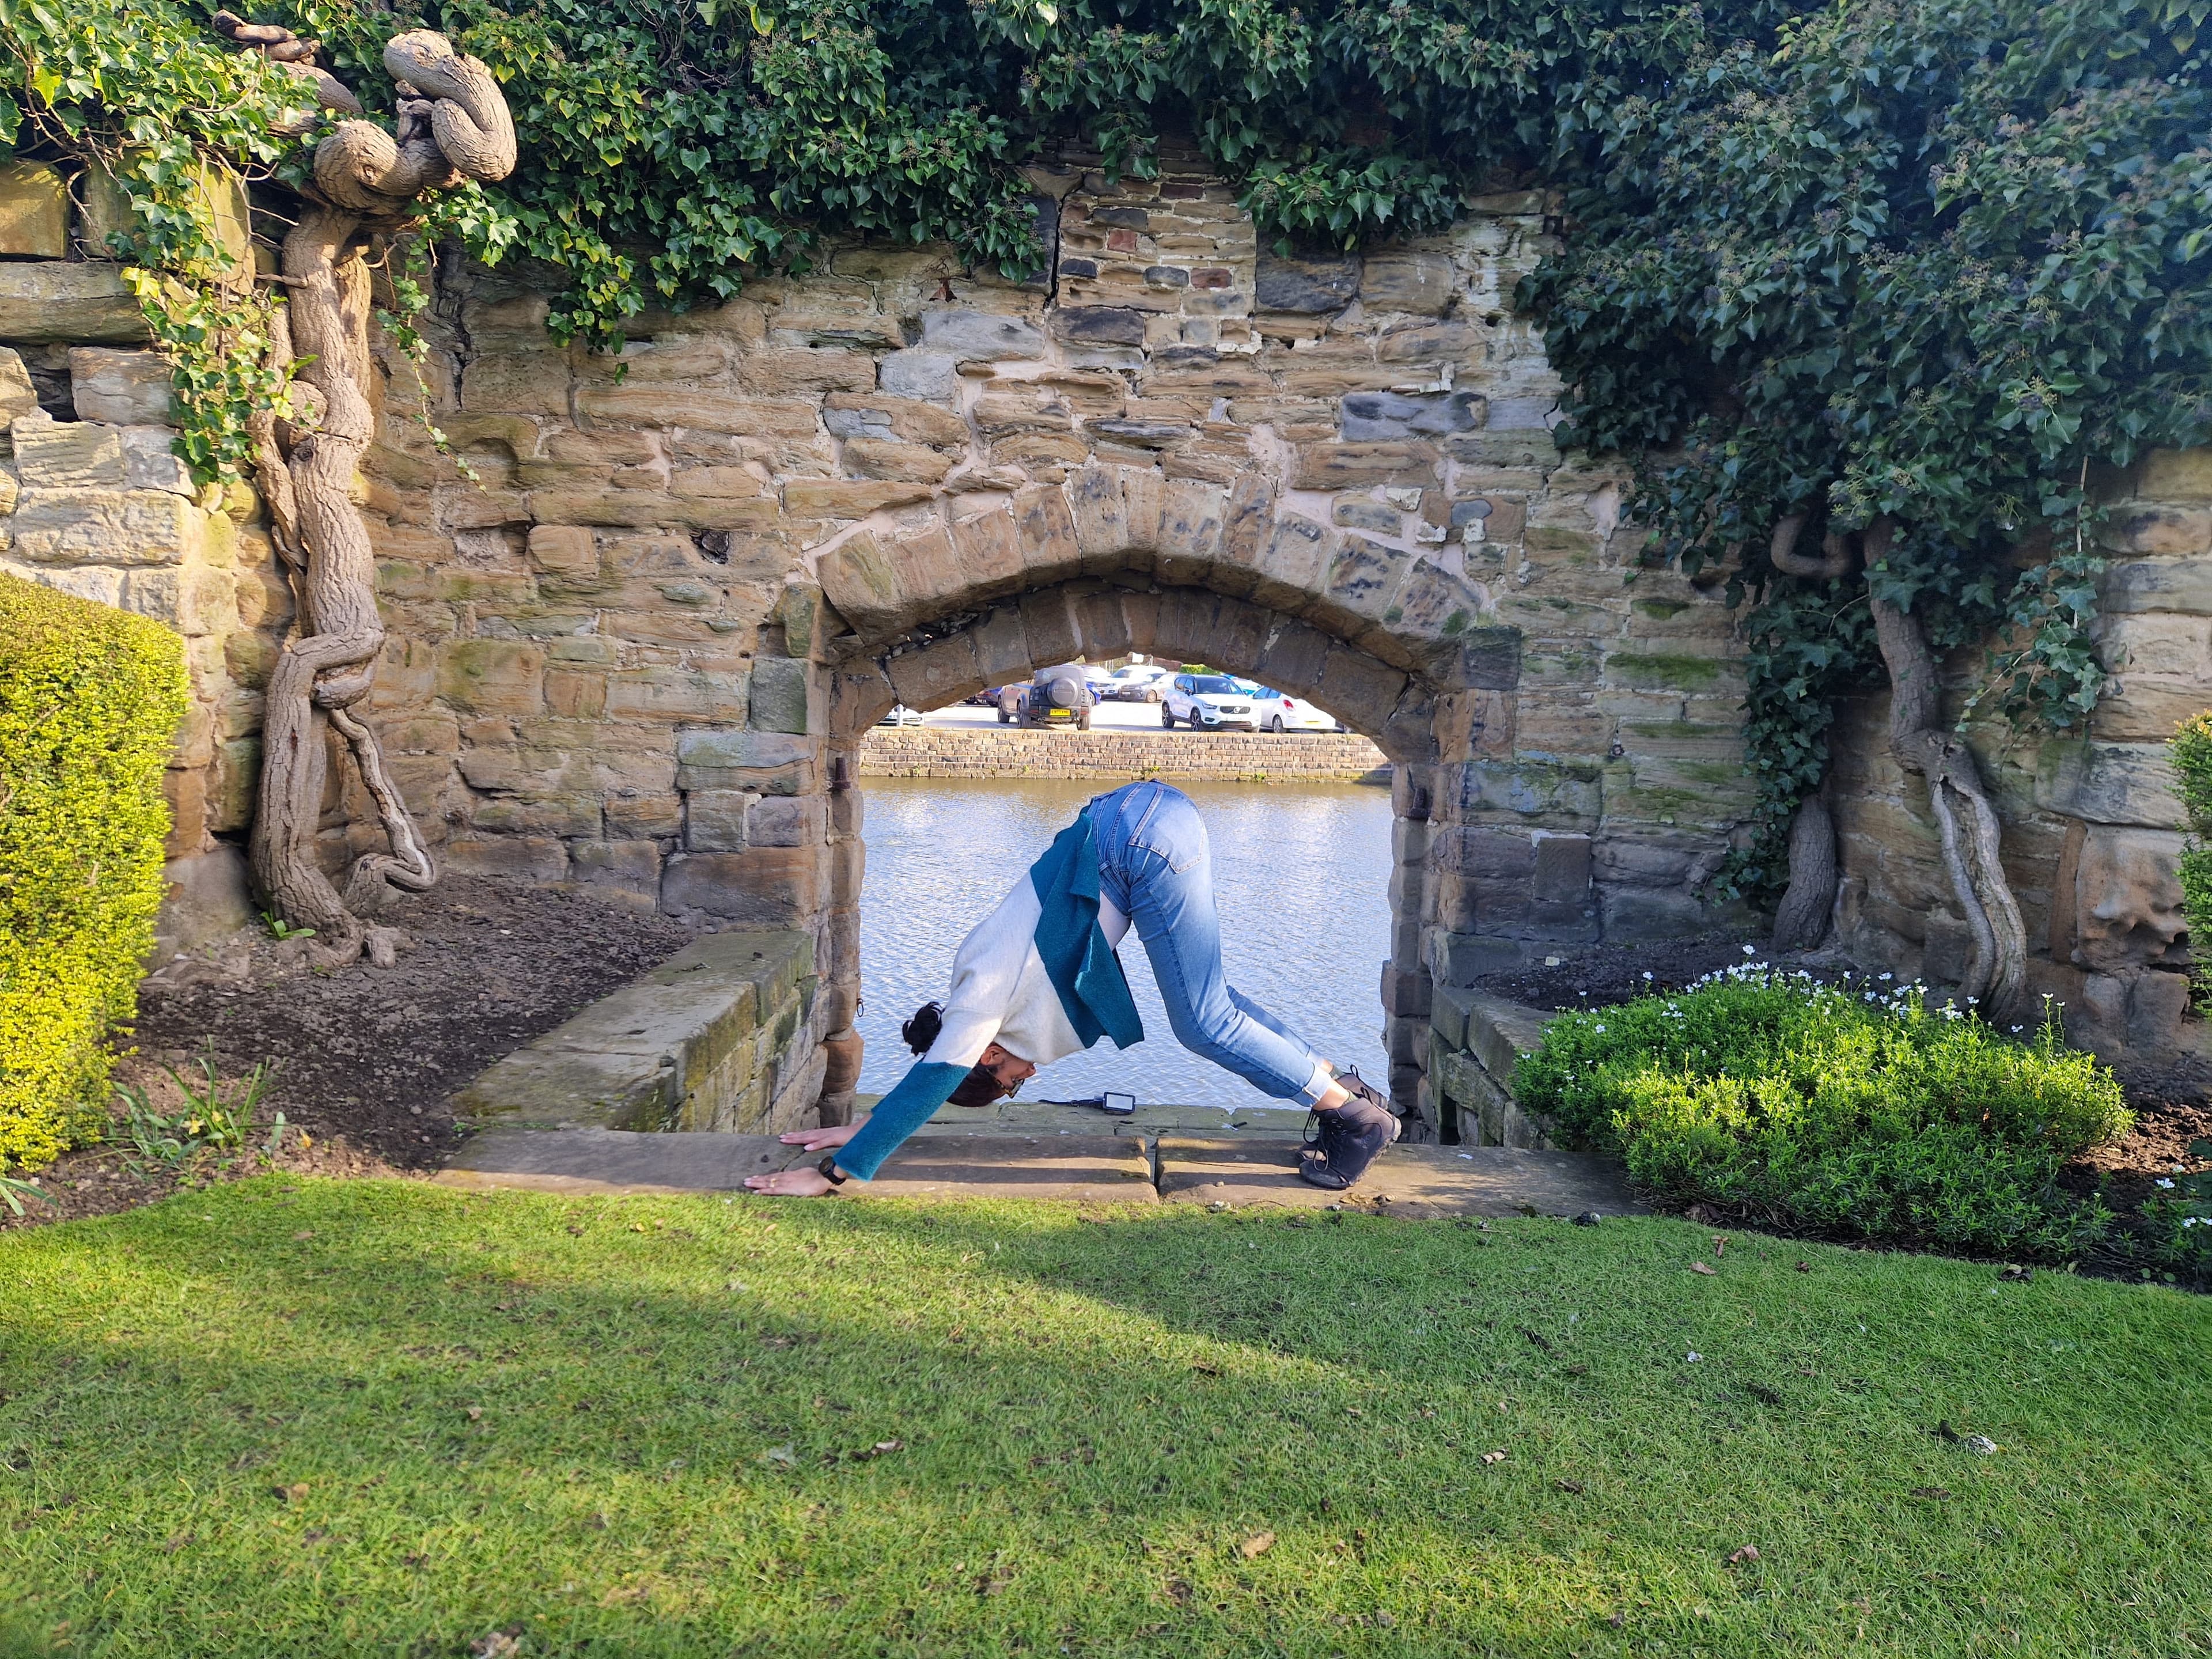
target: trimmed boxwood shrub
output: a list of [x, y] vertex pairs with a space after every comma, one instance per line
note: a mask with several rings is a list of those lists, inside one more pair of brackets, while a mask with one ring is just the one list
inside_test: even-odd
[[2198, 1008], [2212, 1013], [2212, 710], [2183, 724], [2168, 746], [2192, 836], [2180, 857], [2179, 873], [2191, 946]]
[[156, 623], [0, 574], [0, 1169], [46, 1162], [98, 1125], [111, 1061], [106, 1042], [112, 1027], [135, 1015], [137, 987], [162, 895], [162, 842], [169, 826], [161, 777], [187, 701], [181, 641]]
[[1704, 1202], [1778, 1231], [2017, 1258], [2064, 1260], [2094, 1246], [2112, 1221], [2102, 1204], [2062, 1191], [2056, 1177], [2068, 1158], [2131, 1126], [2118, 1081], [2090, 1056], [2066, 1048], [2052, 1023], [2021, 1041], [1954, 1010], [1925, 1007], [1917, 988], [1851, 982], [1832, 987], [1754, 963], [1710, 977], [1686, 992], [1563, 1016], [1516, 1070], [1516, 1093], [1525, 1108], [1552, 1117], [1564, 1139], [1622, 1160], [1633, 1182], [1670, 1202]]

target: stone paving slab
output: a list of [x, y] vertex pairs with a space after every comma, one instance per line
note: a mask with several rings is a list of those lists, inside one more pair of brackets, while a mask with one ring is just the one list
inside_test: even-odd
[[1018, 1098], [977, 1109], [946, 1105], [916, 1133], [928, 1135], [1070, 1133], [1152, 1139], [1165, 1133], [1206, 1138], [1242, 1139], [1249, 1138], [1301, 1139], [1308, 1115], [1304, 1108], [1254, 1108], [1232, 1110], [1194, 1105], [1140, 1105], [1129, 1116], [1112, 1116], [1094, 1107], [1025, 1103]]
[[509, 1188], [582, 1194], [662, 1194], [730, 1190], [739, 1188], [745, 1176], [779, 1170], [804, 1154], [772, 1137], [711, 1133], [620, 1131], [594, 1128], [537, 1130], [501, 1127], [483, 1132], [466, 1143], [435, 1179], [440, 1184], [472, 1189]]
[[[705, 1133], [495, 1128], [471, 1139], [435, 1178], [440, 1184], [474, 1190], [508, 1188], [579, 1194], [672, 1194], [739, 1190], [745, 1177], [815, 1161], [811, 1156], [771, 1136]], [[886, 1161], [873, 1182], [850, 1184], [840, 1196], [924, 1198], [1016, 1198], [1085, 1202], [1157, 1203], [1148, 1146], [1141, 1139], [1054, 1133], [1049, 1136], [937, 1136], [909, 1142]]]
[[1163, 1202], [1307, 1209], [1344, 1207], [1413, 1218], [1457, 1216], [1572, 1215], [1592, 1211], [1608, 1216], [1646, 1213], [1616, 1172], [1595, 1160], [1569, 1153], [1495, 1147], [1395, 1146], [1384, 1150], [1358, 1185], [1341, 1194], [1316, 1188], [1297, 1178], [1297, 1147], [1277, 1142], [1167, 1138], [1158, 1141], [1158, 1187]]
[[1080, 1202], [1157, 1204], [1148, 1145], [1135, 1137], [1062, 1135], [1030, 1136], [999, 1133], [962, 1136], [939, 1134], [910, 1139], [882, 1166], [873, 1182], [848, 1185], [846, 1194], [864, 1198], [1012, 1198]]

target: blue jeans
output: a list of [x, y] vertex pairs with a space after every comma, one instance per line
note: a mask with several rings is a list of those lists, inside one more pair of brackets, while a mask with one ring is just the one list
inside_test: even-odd
[[1096, 798], [1088, 806], [1097, 849], [1103, 894], [1127, 915], [1146, 947], [1175, 1036], [1184, 1048], [1237, 1073], [1267, 1096], [1311, 1106], [1328, 1088], [1330, 1079], [1310, 1047], [1270, 1013], [1227, 984], [1222, 964], [1219, 924], [1211, 879], [1210, 845], [1205, 826], [1191, 800], [1178, 789], [1145, 781]]

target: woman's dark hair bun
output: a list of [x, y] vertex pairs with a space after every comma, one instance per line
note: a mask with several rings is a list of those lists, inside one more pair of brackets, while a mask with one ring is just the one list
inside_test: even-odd
[[926, 1054], [934, 1043], [942, 1029], [942, 1003], [933, 1001], [924, 1005], [902, 1026], [902, 1036], [914, 1054], [918, 1055]]

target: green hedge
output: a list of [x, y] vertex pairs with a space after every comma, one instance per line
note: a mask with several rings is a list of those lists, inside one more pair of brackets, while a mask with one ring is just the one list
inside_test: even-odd
[[0, 1170], [48, 1161], [99, 1123], [110, 1064], [109, 1030], [135, 1015], [137, 988], [163, 893], [162, 842], [169, 824], [161, 779], [187, 698], [180, 641], [158, 623], [0, 574]]
[[2169, 752], [2179, 780], [2180, 797], [2194, 836], [2181, 855], [2179, 872], [2193, 958], [2193, 973], [2199, 1008], [2212, 1013], [2212, 710], [2183, 724], [2169, 744]]
[[1516, 1091], [1523, 1106], [1553, 1118], [1565, 1139], [1621, 1159], [1638, 1186], [1679, 1203], [1705, 1202], [1780, 1231], [2037, 1260], [2069, 1259], [2102, 1246], [2112, 1218], [2100, 1201], [2071, 1196], [2056, 1184], [2061, 1165], [2084, 1149], [2125, 1132], [2130, 1122], [2118, 1081], [2090, 1056], [2066, 1048], [2051, 1025], [2021, 1042], [1976, 1018], [1923, 1006], [1917, 987], [1816, 985], [1809, 977], [1748, 965], [1686, 991], [1563, 1017], [1516, 1071]]

